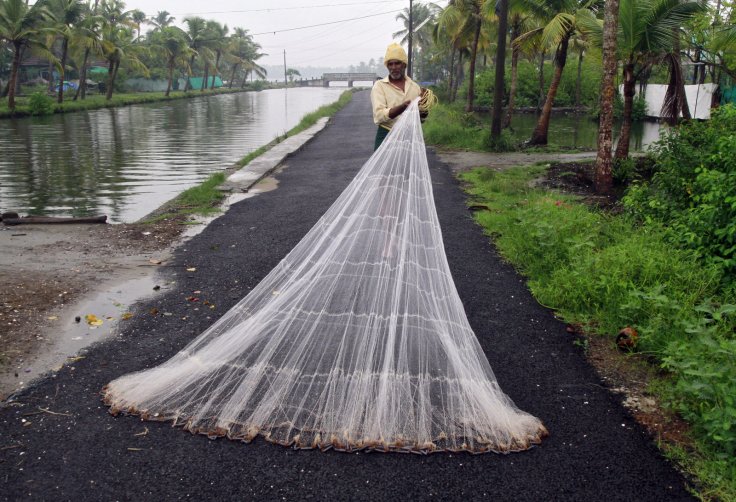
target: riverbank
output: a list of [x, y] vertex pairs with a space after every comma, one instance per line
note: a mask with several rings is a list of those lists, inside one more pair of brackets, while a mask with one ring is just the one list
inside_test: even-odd
[[[113, 94], [111, 99], [107, 100], [105, 95], [99, 94], [88, 94], [85, 100], [74, 100], [70, 98], [59, 104], [54, 100], [51, 106], [51, 113], [64, 113], [125, 106], [137, 104], [149, 103], [182, 99], [187, 99], [224, 94], [255, 91], [252, 89], [235, 89], [219, 88], [211, 90], [172, 91], [169, 96], [165, 96], [165, 92], [145, 92]], [[16, 97], [16, 106], [15, 110], [8, 109], [7, 100], [0, 101], [0, 119], [27, 117], [33, 115], [29, 103], [30, 97], [26, 96]]]

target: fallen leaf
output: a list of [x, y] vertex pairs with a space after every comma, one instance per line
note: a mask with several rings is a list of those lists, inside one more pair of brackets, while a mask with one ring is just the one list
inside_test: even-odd
[[133, 316], [133, 314], [129, 312], [128, 312], [121, 314], [121, 320], [127, 320], [132, 318]]
[[196, 267], [190, 267], [185, 270], [189, 272], [194, 272], [196, 271]]
[[57, 320], [58, 318], [58, 316], [50, 316], [46, 318], [49, 320]]
[[157, 265], [162, 263], [162, 261], [161, 260], [153, 259], [149, 259], [149, 262]]
[[91, 326], [102, 326], [104, 321], [100, 319], [93, 314], [88, 314], [86, 315], [85, 316], [85, 321]]

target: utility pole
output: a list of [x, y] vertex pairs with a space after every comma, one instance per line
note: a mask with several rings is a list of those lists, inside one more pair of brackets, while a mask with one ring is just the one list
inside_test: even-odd
[[412, 75], [412, 63], [413, 31], [413, 25], [412, 0], [409, 0], [409, 14], [408, 37], [408, 60], [407, 75], [411, 77]]
[[287, 69], [286, 62], [286, 52], [285, 49], [283, 53], [284, 59], [284, 71], [285, 87], [288, 87]]

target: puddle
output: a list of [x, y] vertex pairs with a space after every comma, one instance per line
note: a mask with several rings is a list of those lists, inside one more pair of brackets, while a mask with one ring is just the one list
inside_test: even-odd
[[[15, 364], [13, 368], [9, 368], [7, 373], [0, 374], [0, 395], [8, 395], [25, 387], [37, 378], [52, 370], [58, 370], [66, 361], [73, 361], [75, 357], [83, 357], [83, 350], [94, 343], [108, 339], [119, 332], [118, 323], [125, 323], [125, 315], [140, 315], [129, 310], [134, 303], [152, 297], [158, 292], [153, 290], [159, 283], [151, 274], [121, 282], [115, 283], [74, 305], [65, 307], [63, 311], [70, 318], [61, 320], [62, 325], [56, 330], [44, 332], [40, 341], [41, 345], [38, 352]], [[102, 324], [94, 327], [86, 319], [86, 315], [92, 315]], [[79, 315], [79, 323], [74, 319]], [[167, 288], [161, 283], [161, 289]]]
[[[141, 315], [129, 310], [134, 303], [151, 298], [158, 293], [153, 288], [158, 285], [163, 291], [168, 287], [152, 273], [147, 272], [142, 276], [110, 284], [74, 305], [65, 306], [60, 315], [66, 317], [59, 320], [60, 326], [53, 331], [45, 331], [38, 339], [39, 348], [37, 353], [25, 357], [0, 374], [0, 397], [6, 397], [26, 387], [36, 379], [52, 371], [57, 371], [65, 362], [72, 362], [78, 357], [84, 357], [85, 349], [94, 343], [108, 339], [119, 333], [119, 323], [125, 323], [126, 314]], [[222, 212], [213, 217], [199, 219], [181, 235], [185, 240], [199, 234], [211, 222], [226, 212], [232, 204], [277, 189], [279, 184], [276, 178], [270, 176], [261, 180], [245, 193], [237, 193], [229, 195], [222, 205]], [[96, 320], [102, 322], [98, 327], [89, 323]], [[95, 317], [88, 319], [87, 314]], [[78, 315], [79, 321], [74, 320]]]

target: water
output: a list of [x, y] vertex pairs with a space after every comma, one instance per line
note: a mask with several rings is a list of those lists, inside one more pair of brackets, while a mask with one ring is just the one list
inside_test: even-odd
[[[548, 136], [548, 143], [559, 146], [595, 150], [597, 146], [598, 123], [585, 114], [576, 115], [572, 114], [553, 114], [551, 118]], [[651, 144], [659, 139], [660, 123], [647, 121], [632, 123], [630, 146], [631, 151], [645, 151]], [[514, 138], [520, 142], [530, 138], [538, 119], [538, 115], [527, 113], [518, 113], [512, 118], [513, 134]], [[620, 129], [620, 123], [615, 123], [613, 131], [615, 140]], [[490, 115], [487, 122], [490, 123]]]
[[229, 167], [237, 160], [295, 126], [304, 115], [337, 100], [344, 88], [293, 88], [231, 94], [48, 116], [0, 121], [0, 212], [13, 211], [23, 214], [60, 216], [83, 216], [106, 214], [111, 222], [135, 222], [187, 188], [197, 185], [211, 174]]

